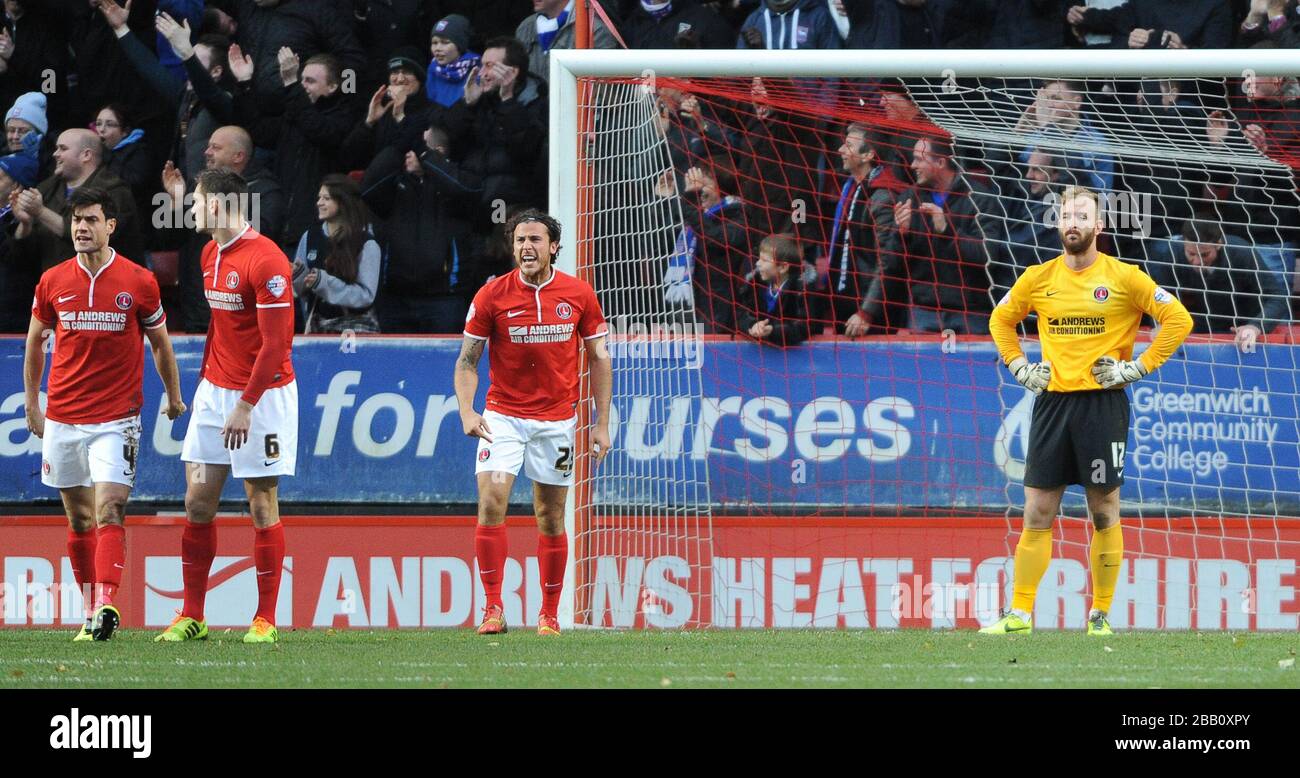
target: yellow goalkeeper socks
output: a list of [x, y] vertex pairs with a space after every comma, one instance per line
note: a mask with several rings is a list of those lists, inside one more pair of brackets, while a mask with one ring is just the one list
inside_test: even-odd
[[1015, 573], [1012, 609], [1032, 615], [1037, 588], [1051, 561], [1052, 543], [1052, 529], [1032, 529], [1026, 528], [1022, 532], [1016, 548], [1015, 557]]
[[1091, 574], [1093, 590], [1093, 609], [1108, 613], [1114, 596], [1124, 550], [1122, 527], [1118, 522], [1109, 528], [1095, 531], [1090, 546]]

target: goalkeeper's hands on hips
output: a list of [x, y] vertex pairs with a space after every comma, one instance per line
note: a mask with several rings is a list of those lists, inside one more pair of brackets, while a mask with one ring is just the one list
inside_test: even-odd
[[1122, 386], [1137, 381], [1149, 372], [1139, 360], [1128, 361], [1118, 360], [1109, 356], [1102, 356], [1095, 362], [1091, 371], [1094, 377], [1103, 389], [1108, 389], [1118, 386]]
[[1041, 394], [1048, 386], [1051, 376], [1051, 363], [1047, 361], [1031, 363], [1024, 357], [1018, 357], [1009, 364], [1008, 368], [1016, 380], [1023, 386], [1036, 394]]

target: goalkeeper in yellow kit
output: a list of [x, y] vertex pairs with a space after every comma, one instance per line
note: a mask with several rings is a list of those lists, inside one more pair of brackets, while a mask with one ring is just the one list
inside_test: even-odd
[[[991, 313], [990, 332], [1006, 365], [1019, 383], [1036, 393], [1026, 456], [1024, 526], [1015, 551], [1014, 595], [1011, 607], [996, 623], [980, 631], [987, 634], [1030, 634], [1036, 589], [1051, 560], [1053, 523], [1068, 484], [1082, 484], [1094, 530], [1090, 552], [1093, 601], [1086, 628], [1089, 635], [1112, 635], [1107, 616], [1115, 589], [1124, 548], [1118, 502], [1130, 420], [1129, 398], [1123, 388], [1158, 368], [1171, 356], [1192, 329], [1193, 322], [1185, 307], [1140, 269], [1096, 250], [1097, 235], [1104, 228], [1098, 194], [1081, 187], [1069, 187], [1062, 193], [1059, 229], [1065, 253], [1025, 271]], [[1019, 345], [1016, 328], [1031, 310], [1037, 313], [1043, 361], [1030, 363]], [[1135, 337], [1143, 313], [1150, 314], [1160, 325], [1158, 336], [1137, 359], [1133, 359]]]

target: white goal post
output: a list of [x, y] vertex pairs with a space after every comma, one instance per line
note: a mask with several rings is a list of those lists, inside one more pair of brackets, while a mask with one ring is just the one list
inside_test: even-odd
[[[837, 51], [665, 50], [553, 50], [550, 54], [549, 93], [549, 211], [563, 226], [562, 250], [556, 266], [562, 271], [578, 274], [580, 257], [592, 255], [591, 236], [579, 233], [585, 215], [579, 196], [585, 182], [578, 163], [595, 128], [581, 126], [581, 79], [703, 79], [707, 78], [858, 79], [922, 79], [931, 84], [953, 79], [1025, 79], [1046, 77], [1076, 79], [1231, 79], [1259, 76], [1300, 76], [1300, 51], [1232, 49], [1165, 51], [1131, 50], [841, 50]], [[570, 490], [565, 522], [571, 549], [559, 619], [564, 627], [584, 626], [578, 590], [584, 583], [578, 570], [582, 552], [578, 514], [582, 483]], [[1256, 154], [1238, 136], [1224, 158], [1231, 165], [1237, 153], [1246, 157]], [[930, 114], [936, 125], [957, 135], [963, 128]], [[1139, 148], [1157, 159], [1163, 155], [1158, 145]], [[1261, 167], [1286, 168], [1257, 155]], [[708, 495], [708, 472], [703, 472], [703, 490], [691, 493]], [[701, 507], [698, 521], [708, 522], [708, 506]], [[691, 541], [708, 543], [707, 528]], [[591, 472], [578, 465], [578, 481]], [[615, 362], [615, 387], [619, 387], [619, 364]], [[924, 100], [917, 101], [923, 110], [929, 108]], [[667, 469], [659, 477], [672, 477]]]

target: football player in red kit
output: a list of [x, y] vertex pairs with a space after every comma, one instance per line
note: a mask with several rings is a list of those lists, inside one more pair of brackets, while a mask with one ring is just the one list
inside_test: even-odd
[[[575, 437], [579, 391], [579, 343], [586, 349], [596, 410], [591, 453], [598, 464], [610, 450], [609, 418], [613, 371], [605, 340], [609, 331], [592, 287], [585, 282], [552, 267], [560, 246], [560, 225], [551, 217], [532, 209], [517, 214], [505, 226], [518, 270], [494, 279], [477, 292], [467, 317], [462, 348], [453, 377], [465, 433], [479, 438], [476, 471], [479, 501], [475, 548], [487, 602], [478, 634], [506, 633], [500, 586], [507, 553], [505, 518], [510, 492], [521, 465], [534, 485], [534, 506], [539, 533], [538, 554], [542, 592], [538, 634], [559, 635], [557, 615], [569, 550], [563, 514], [577, 455]], [[490, 383], [483, 414], [472, 408], [478, 381], [477, 366], [486, 344], [489, 353]]]
[[[178, 370], [168, 333], [157, 280], [149, 270], [118, 254], [108, 243], [116, 227], [115, 203], [105, 191], [83, 186], [70, 195], [70, 228], [76, 255], [44, 272], [36, 288], [24, 362], [25, 411], [28, 429], [42, 440], [42, 483], [59, 489], [69, 522], [68, 552], [75, 578], [86, 596], [87, 620], [73, 640], [110, 640], [122, 617], [114, 601], [125, 567], [125, 508], [136, 476], [143, 401], [143, 339], [147, 337], [168, 398], [164, 413], [173, 420], [185, 412]], [[53, 336], [53, 356], [44, 411], [38, 404], [47, 335]]]
[[244, 178], [228, 170], [214, 168], [198, 175], [192, 208], [197, 230], [212, 235], [201, 256], [204, 293], [212, 312], [201, 376], [180, 458], [186, 463], [186, 525], [182, 538], [183, 609], [157, 640], [169, 642], [207, 638], [204, 606], [208, 577], [218, 541], [214, 519], [224, 484], [230, 475], [243, 480], [255, 530], [254, 560], [257, 573], [258, 603], [253, 623], [243, 639], [245, 643], [269, 643], [279, 640], [274, 623], [285, 545], [278, 504], [278, 479], [295, 473], [298, 424], [297, 388], [291, 360], [294, 321], [290, 262], [272, 240], [258, 233], [247, 221], [249, 192]]

